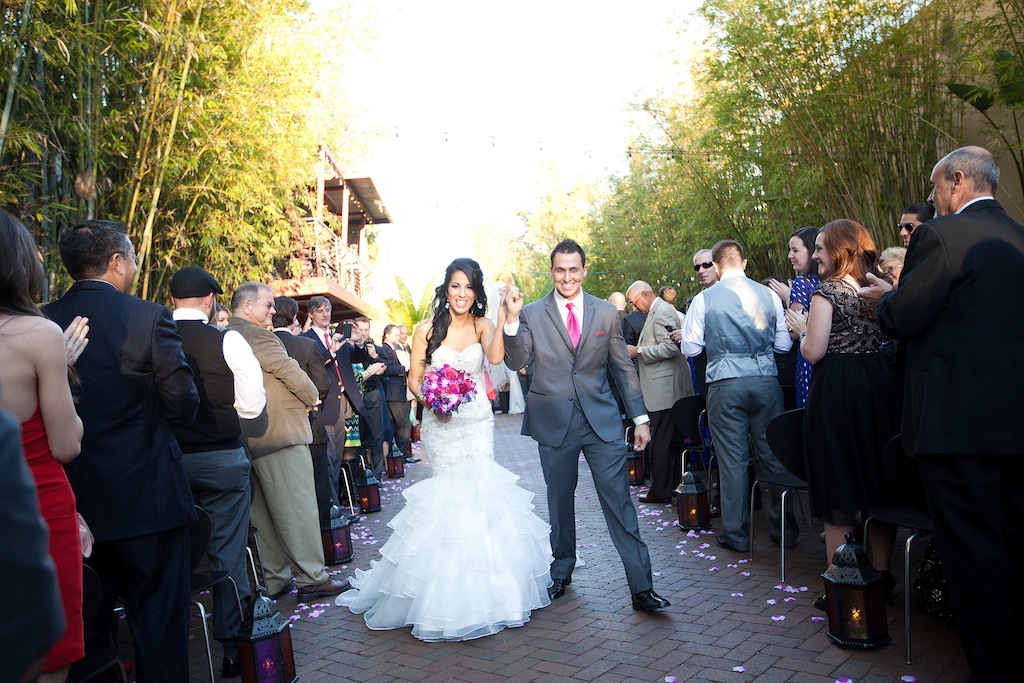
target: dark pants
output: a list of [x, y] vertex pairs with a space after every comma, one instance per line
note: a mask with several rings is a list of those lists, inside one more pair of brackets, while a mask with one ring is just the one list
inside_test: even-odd
[[107, 644], [118, 594], [123, 595], [128, 626], [134, 642], [136, 674], [138, 683], [160, 682], [179, 683], [189, 680], [189, 593], [190, 579], [188, 526], [125, 539], [96, 542], [89, 563], [100, 577], [101, 591], [96, 622], [86, 625], [86, 650], [94, 643]]
[[[211, 521], [211, 535], [207, 549], [211, 571], [228, 571], [237, 588], [243, 607], [252, 593], [249, 583], [246, 558], [246, 549], [249, 525], [251, 463], [244, 449], [240, 447], [236, 449], [184, 454], [183, 460], [195, 503], [209, 514]], [[213, 637], [224, 643], [227, 656], [234, 656], [236, 649], [234, 638], [240, 628], [240, 624], [234, 593], [230, 586], [222, 582], [213, 587]]]
[[370, 460], [367, 464], [377, 478], [381, 478], [384, 467], [383, 449], [384, 427], [384, 420], [387, 419], [382, 393], [378, 387], [366, 388], [363, 398], [365, 414], [365, 418], [360, 420], [360, 434], [364, 448], [369, 447], [370, 451]]
[[978, 683], [1011, 680], [1018, 676], [1016, 659], [1024, 645], [1024, 627], [1019, 615], [1024, 608], [1024, 591], [1019, 576], [1024, 557], [1024, 498], [1021, 492], [1024, 485], [1024, 459], [1018, 455], [964, 454], [919, 455], [918, 462], [936, 532], [937, 546], [963, 646], [972, 674], [970, 681]]
[[312, 444], [309, 447], [312, 460], [314, 479], [314, 486], [316, 495], [319, 520], [322, 527], [329, 525], [331, 507], [337, 502], [330, 474], [330, 465], [328, 459], [328, 443]]
[[394, 432], [395, 440], [398, 449], [403, 456], [407, 456], [411, 455], [411, 445], [410, 440], [411, 426], [410, 411], [411, 407], [409, 401], [404, 400], [398, 401], [394, 401], [388, 400], [387, 404], [390, 417]]
[[672, 497], [676, 488], [681, 480], [681, 469], [679, 453], [673, 446], [675, 434], [675, 427], [671, 409], [660, 411], [651, 411], [649, 415], [651, 422], [651, 442], [648, 446], [652, 464], [652, 482], [647, 496], [658, 499], [667, 499]]
[[578, 460], [581, 449], [591, 470], [595, 487], [612, 541], [623, 563], [628, 584], [633, 594], [653, 588], [649, 551], [641, 537], [635, 509], [629, 493], [628, 470], [624, 441], [605, 442], [594, 432], [586, 418], [577, 407], [573, 412], [565, 440], [558, 448], [537, 444], [547, 490], [553, 561], [551, 567], [551, 578], [569, 578], [575, 566], [576, 552], [576, 534], [574, 498], [579, 468]]

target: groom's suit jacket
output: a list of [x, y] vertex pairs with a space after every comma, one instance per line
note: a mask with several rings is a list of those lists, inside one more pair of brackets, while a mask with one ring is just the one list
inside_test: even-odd
[[623, 438], [623, 423], [612, 389], [613, 382], [618, 389], [630, 418], [645, 414], [645, 409], [636, 372], [628, 355], [617, 310], [609, 303], [583, 292], [583, 323], [578, 347], [574, 350], [553, 293], [524, 307], [519, 318], [518, 334], [505, 336], [506, 363], [513, 371], [524, 367], [534, 357], [534, 376], [528, 393], [522, 433], [547, 446], [557, 447], [564, 441], [572, 415], [574, 400], [578, 402], [592, 429], [604, 441], [614, 441]]

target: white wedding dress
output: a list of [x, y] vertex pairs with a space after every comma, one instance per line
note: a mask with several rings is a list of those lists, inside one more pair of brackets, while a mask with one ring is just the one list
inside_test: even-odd
[[550, 526], [533, 513], [533, 494], [515, 485], [519, 477], [493, 461], [493, 412], [483, 390], [483, 348], [478, 342], [458, 353], [443, 345], [433, 353], [432, 363], [436, 368], [445, 363], [474, 375], [479, 391], [474, 401], [462, 405], [447, 424], [438, 422], [431, 411], [424, 411], [422, 438], [433, 476], [404, 490], [405, 506], [388, 525], [394, 530], [368, 571], [356, 570], [351, 582], [353, 589], [337, 597], [336, 604], [364, 614], [367, 626], [375, 631], [412, 626], [412, 636], [425, 641], [463, 641], [491, 635], [507, 627], [521, 626], [530, 619], [531, 610], [549, 605]]

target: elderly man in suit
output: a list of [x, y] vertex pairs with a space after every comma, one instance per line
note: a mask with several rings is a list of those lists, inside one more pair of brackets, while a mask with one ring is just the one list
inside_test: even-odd
[[956, 619], [974, 682], [1014, 679], [1017, 657], [1024, 643], [1024, 628], [1019, 616], [1024, 606], [1024, 595], [1018, 575], [1024, 559], [1024, 423], [1018, 418], [1024, 398], [1024, 316], [1019, 299], [1024, 289], [1024, 228], [1009, 218], [994, 197], [1000, 170], [990, 152], [977, 146], [953, 150], [936, 164], [930, 178], [936, 217], [915, 228], [898, 288], [870, 275], [873, 284], [861, 291], [866, 300], [878, 299], [877, 314], [881, 329], [907, 347], [902, 438], [905, 451], [917, 458], [935, 528], [938, 548]]
[[73, 390], [84, 429], [81, 455], [65, 466], [80, 512], [89, 524], [96, 541], [90, 562], [102, 581], [97, 623], [86, 627], [86, 645], [107, 640], [117, 595], [125, 597], [125, 611], [135, 646], [139, 681], [182, 681], [188, 678], [189, 521], [195, 517], [192, 496], [173, 427], [193, 421], [200, 401], [176, 326], [167, 307], [130, 296], [137, 271], [135, 252], [122, 222], [91, 220], [77, 224], [61, 235], [60, 250], [66, 269], [76, 281], [64, 296], [44, 307], [44, 312], [64, 329], [78, 315], [92, 320], [89, 342], [75, 366], [81, 381]]
[[673, 452], [672, 444], [675, 433], [672, 409], [677, 400], [694, 394], [689, 364], [669, 337], [669, 333], [679, 324], [677, 313], [669, 303], [654, 295], [652, 287], [647, 282], [635, 281], [625, 294], [646, 317], [637, 345], [627, 345], [627, 351], [637, 366], [644, 402], [651, 421], [651, 442], [649, 446], [653, 471], [651, 485], [646, 497], [639, 497], [640, 502], [654, 504], [669, 503], [682, 476], [680, 462]]
[[611, 538], [622, 559], [634, 609], [651, 611], [669, 606], [669, 602], [655, 594], [648, 549], [640, 535], [635, 509], [631, 500], [619, 409], [610, 386], [617, 385], [628, 414], [635, 424], [635, 450], [642, 451], [650, 439], [650, 428], [636, 374], [627, 353], [615, 307], [582, 291], [586, 265], [584, 249], [573, 240], [562, 240], [551, 253], [551, 273], [555, 287], [546, 297], [523, 308], [522, 293], [510, 283], [503, 297], [508, 315], [504, 329], [507, 366], [514, 370], [525, 367], [532, 357], [535, 369], [523, 422], [523, 433], [536, 439], [547, 489], [553, 558], [549, 591], [552, 601], [562, 596], [571, 581], [576, 559], [576, 540], [574, 496], [578, 478], [578, 458], [581, 450], [589, 465]]
[[[748, 463], [752, 446], [761, 467], [770, 473], [786, 472], [768, 445], [765, 434], [767, 423], [784, 409], [773, 351], [786, 352], [792, 344], [780, 299], [767, 287], [751, 280], [744, 273], [746, 262], [740, 244], [724, 239], [714, 246], [711, 259], [721, 279], [693, 298], [682, 332], [680, 348], [684, 354], [695, 355], [705, 348], [708, 358], [706, 377], [708, 387], [706, 401], [710, 426], [720, 464], [722, 534], [715, 538], [719, 547], [745, 553], [750, 545]], [[771, 500], [764, 505], [770, 536], [778, 539], [781, 535], [779, 508], [776, 503], [783, 490], [773, 488]], [[800, 532], [790, 514], [787, 518], [787, 542]]]
[[282, 342], [268, 328], [275, 310], [273, 292], [268, 285], [248, 281], [237, 288], [232, 297], [232, 316], [227, 329], [238, 331], [250, 345], [262, 368], [267, 398], [268, 428], [262, 436], [249, 436], [246, 440], [252, 458], [253, 500], [250, 518], [260, 530], [267, 587], [272, 596], [287, 593], [295, 569], [299, 601], [336, 595], [350, 588], [347, 581], [338, 581], [327, 575], [319, 526], [312, 462], [308, 446], [313, 440], [307, 412], [318, 403], [319, 393], [316, 386], [288, 354]]

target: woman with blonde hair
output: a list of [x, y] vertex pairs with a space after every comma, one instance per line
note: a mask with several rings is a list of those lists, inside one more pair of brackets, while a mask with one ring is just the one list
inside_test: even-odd
[[[889, 359], [881, 352], [883, 338], [872, 308], [858, 299], [858, 288], [867, 284], [866, 275], [875, 265], [877, 250], [866, 228], [851, 220], [836, 220], [824, 226], [817, 234], [813, 259], [819, 264], [822, 281], [811, 299], [806, 331], [801, 334], [801, 355], [814, 364], [805, 411], [805, 450], [813, 513], [824, 520], [826, 540], [826, 563], [868, 509], [897, 503], [898, 498], [882, 467], [883, 446], [898, 432], [895, 379]], [[896, 528], [878, 524], [872, 526], [871, 563], [883, 576], [888, 598], [895, 584], [889, 568]], [[820, 598], [814, 604], [824, 610], [824, 600]]]

